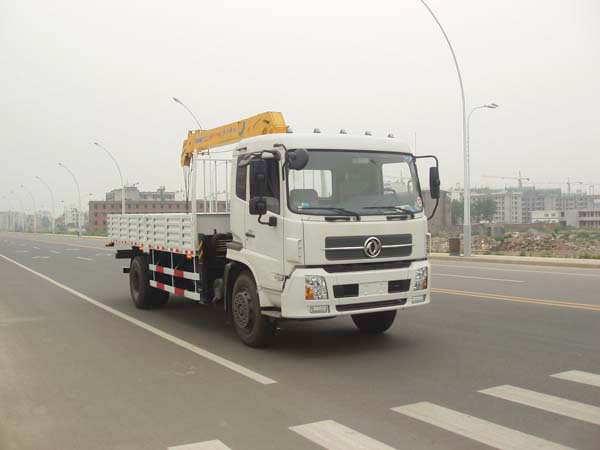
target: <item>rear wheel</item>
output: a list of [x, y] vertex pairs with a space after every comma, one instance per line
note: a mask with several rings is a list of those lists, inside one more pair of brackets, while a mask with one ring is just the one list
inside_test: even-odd
[[168, 302], [169, 296], [168, 292], [151, 287], [149, 283], [150, 279], [150, 274], [145, 256], [138, 255], [132, 259], [129, 276], [131, 297], [136, 307], [140, 309], [146, 309], [163, 306]]
[[233, 321], [236, 332], [242, 341], [247, 345], [253, 347], [262, 347], [267, 345], [271, 329], [269, 319], [261, 314], [260, 307], [260, 303], [255, 281], [249, 272], [241, 272], [234, 283], [231, 302]]
[[391, 328], [396, 316], [396, 310], [386, 311], [372, 313], [351, 315], [353, 322], [362, 333], [371, 334], [380, 334]]

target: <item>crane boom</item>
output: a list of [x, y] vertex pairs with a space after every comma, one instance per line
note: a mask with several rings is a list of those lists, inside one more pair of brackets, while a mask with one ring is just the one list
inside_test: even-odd
[[280, 133], [285, 133], [287, 130], [287, 125], [281, 112], [265, 112], [257, 115], [208, 130], [197, 130], [189, 131], [187, 139], [184, 141], [181, 156], [181, 166], [188, 166], [192, 158], [194, 152], [202, 153], [207, 151], [212, 148], [234, 143], [246, 138], [267, 134]]

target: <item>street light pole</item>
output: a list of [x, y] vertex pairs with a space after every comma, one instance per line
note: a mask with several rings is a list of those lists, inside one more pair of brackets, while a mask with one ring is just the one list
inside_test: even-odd
[[77, 223], [78, 236], [81, 236], [80, 215], [81, 213], [81, 198], [79, 184], [73, 172], [66, 166], [62, 163], [59, 162], [58, 164], [69, 172], [75, 183], [77, 191], [78, 199]]
[[12, 190], [11, 189], [11, 194], [15, 195], [17, 198], [21, 206], [22, 216], [21, 224], [22, 226], [22, 231], [25, 232], [26, 222], [26, 214], [24, 206], [22, 199], [19, 194]]
[[[181, 100], [175, 97], [172, 97], [174, 101], [182, 106], [192, 117], [197, 125], [199, 130], [203, 130], [203, 128], [199, 121], [191, 109], [186, 106]], [[204, 190], [203, 194], [205, 199], [203, 206], [203, 212], [206, 212], [206, 181], [204, 184]], [[188, 207], [187, 203], [188, 197], [188, 191], [189, 187], [186, 180], [185, 184], [186, 188], [186, 210]], [[211, 174], [209, 170], [209, 183], [208, 181], [209, 186], [212, 186], [211, 181]], [[207, 152], [209, 163], [208, 162], [210, 168], [210, 152]], [[187, 169], [192, 171], [193, 169], [191, 164]], [[196, 198], [191, 199], [195, 204]], [[193, 157], [191, 163], [193, 164], [195, 160]], [[196, 177], [196, 173], [194, 171], [193, 176]], [[186, 177], [185, 172], [185, 167], [184, 170], [184, 177]], [[204, 170], [204, 176], [207, 174]]]
[[21, 188], [23, 188], [30, 196], [32, 200], [33, 206], [33, 233], [37, 232], [37, 223], [36, 210], [36, 206], [35, 199], [32, 193], [25, 185], [21, 184]]
[[173, 100], [177, 103], [184, 107], [193, 118], [198, 126], [199, 131], [200, 130], [203, 130], [203, 128], [199, 122], [197, 118], [191, 110], [179, 99], [175, 97], [173, 97]]
[[114, 157], [109, 151], [109, 150], [97, 142], [94, 142], [94, 146], [95, 145], [105, 151], [113, 161], [115, 164], [117, 168], [120, 177], [122, 188], [122, 197], [121, 201], [122, 205], [122, 214], [126, 214], [125, 203], [125, 185], [123, 179], [122, 173], [119, 165], [117, 161]]
[[464, 256], [471, 256], [471, 231], [470, 208], [470, 184], [469, 161], [469, 156], [467, 142], [467, 125], [464, 87], [461, 74], [455, 52], [449, 39], [442, 25], [431, 9], [424, 0], [420, 0], [421, 2], [434, 19], [443, 35], [452, 55], [458, 77], [460, 89], [462, 110], [463, 140], [464, 174], [464, 223], [463, 227], [464, 243]]
[[35, 178], [41, 182], [48, 190], [50, 194], [51, 198], [52, 206], [51, 211], [52, 209], [52, 233], [56, 233], [55, 226], [56, 215], [55, 214], [55, 203], [54, 196], [52, 190], [48, 184], [41, 178], [41, 177], [37, 176]]
[[[475, 107], [469, 112], [467, 120], [467, 143], [466, 141], [467, 148], [467, 154], [471, 155], [470, 154], [470, 125], [471, 115], [477, 110], [486, 108], [491, 109], [495, 109], [499, 107], [499, 105], [495, 103], [488, 103], [490, 104], [486, 104]], [[465, 256], [469, 256], [467, 255], [466, 254], [466, 250], [465, 252]], [[470, 173], [470, 166], [469, 168], [469, 175]]]

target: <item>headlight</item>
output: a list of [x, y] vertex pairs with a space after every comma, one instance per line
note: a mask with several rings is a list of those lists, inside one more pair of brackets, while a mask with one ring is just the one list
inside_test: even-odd
[[305, 300], [319, 300], [328, 299], [327, 286], [324, 277], [315, 275], [305, 275]]
[[428, 285], [428, 269], [427, 267], [424, 267], [417, 269], [415, 276], [415, 281], [414, 290], [422, 290], [427, 289]]

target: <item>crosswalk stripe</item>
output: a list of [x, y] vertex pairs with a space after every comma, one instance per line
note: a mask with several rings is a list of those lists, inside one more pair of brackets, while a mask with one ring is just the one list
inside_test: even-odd
[[453, 410], [427, 402], [420, 402], [399, 407], [392, 408], [393, 411], [400, 413], [484, 444], [496, 448], [506, 450], [573, 450], [569, 447], [563, 446], [537, 437]]
[[395, 450], [394, 448], [380, 442], [332, 420], [323, 421], [296, 426], [288, 428], [295, 432], [326, 449], [331, 450]]
[[592, 373], [576, 370], [571, 370], [569, 371], [563, 372], [551, 375], [553, 377], [565, 380], [586, 384], [597, 387], [600, 387], [600, 375]]
[[591, 423], [600, 425], [600, 407], [578, 402], [509, 385], [503, 385], [495, 387], [479, 391], [479, 392], [546, 411]]
[[230, 448], [218, 440], [210, 440], [212, 441], [207, 441], [195, 443], [187, 444], [176, 446], [168, 447], [168, 450], [231, 450]]

